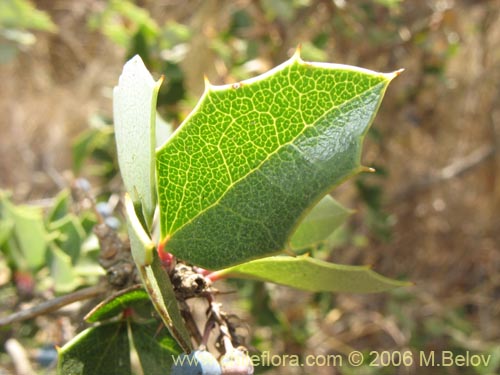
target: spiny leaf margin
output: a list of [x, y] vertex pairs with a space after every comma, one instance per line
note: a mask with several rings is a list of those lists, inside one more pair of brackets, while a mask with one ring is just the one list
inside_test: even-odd
[[[297, 52], [291, 59], [263, 75], [232, 85], [214, 86], [207, 83], [205, 92], [195, 108], [167, 142], [157, 152], [157, 183], [159, 196], [161, 233], [165, 249], [182, 259], [206, 268], [219, 269], [282, 251], [302, 218], [332, 188], [351, 176], [365, 170], [359, 163], [362, 141], [377, 110], [388, 84], [399, 73], [384, 74], [345, 65], [303, 62]], [[265, 103], [271, 97], [272, 103]]]

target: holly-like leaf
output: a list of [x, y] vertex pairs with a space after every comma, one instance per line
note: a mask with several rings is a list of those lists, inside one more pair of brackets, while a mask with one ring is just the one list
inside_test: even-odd
[[156, 106], [157, 96], [161, 81], [155, 82], [139, 56], [135, 56], [125, 64], [118, 86], [113, 89], [113, 105], [117, 151], [121, 175], [125, 186], [135, 205], [142, 208], [142, 213], [148, 228], [151, 224], [156, 204], [155, 169], [155, 153], [156, 141], [155, 136]]
[[335, 264], [312, 258], [306, 255], [297, 257], [283, 256], [276, 256], [255, 260], [219, 271], [212, 274], [212, 278], [227, 277], [248, 278], [271, 282], [313, 292], [325, 291], [330, 292], [370, 293], [386, 291], [398, 287], [412, 285], [406, 282], [395, 281], [382, 276], [373, 271], [369, 267], [361, 266], [354, 266]]
[[293, 235], [290, 241], [291, 248], [296, 250], [303, 249], [317, 245], [325, 241], [347, 218], [352, 212], [341, 205], [329, 195], [325, 195], [320, 201], [307, 215], [302, 221]]
[[364, 169], [360, 164], [362, 141], [378, 108], [387, 86], [398, 73], [384, 74], [344, 65], [303, 62], [297, 53], [290, 60], [261, 76], [232, 85], [214, 86], [207, 84], [205, 92], [194, 110], [157, 153], [157, 181], [162, 239], [166, 250], [187, 261], [211, 269], [218, 269], [282, 251], [306, 212], [335, 186]]

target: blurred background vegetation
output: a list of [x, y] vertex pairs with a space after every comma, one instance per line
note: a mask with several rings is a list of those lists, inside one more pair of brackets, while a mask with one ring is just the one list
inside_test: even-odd
[[[0, 9], [0, 182], [3, 218], [17, 223], [31, 221], [40, 231], [29, 232], [31, 241], [22, 240], [24, 232], [14, 233], [5, 219], [0, 227], [0, 315], [94, 282], [100, 271], [92, 269], [95, 249], [91, 233], [92, 215], [74, 213], [68, 188], [80, 176], [91, 181], [93, 192], [111, 211], [122, 188], [114, 156], [111, 95], [125, 61], [138, 52], [156, 78], [166, 75], [159, 97], [159, 112], [176, 127], [190, 111], [203, 90], [205, 74], [213, 84], [230, 83], [259, 74], [286, 60], [300, 43], [303, 59], [350, 64], [387, 72], [402, 68], [406, 70], [390, 87], [365, 146], [363, 164], [377, 168], [376, 174], [363, 175], [342, 185], [333, 195], [346, 206], [357, 210], [326, 251], [330, 260], [342, 264], [370, 264], [381, 274], [413, 281], [416, 286], [378, 295], [311, 294], [257, 283], [233, 283], [227, 287], [239, 291], [226, 297], [226, 304], [248, 323], [251, 346], [277, 354], [318, 355], [378, 350], [424, 352], [450, 350], [458, 354], [468, 351], [492, 355], [489, 367], [414, 368], [302, 368], [268, 369], [268, 374], [496, 374], [500, 369], [500, 161], [497, 151], [500, 144], [500, 1], [443, 0], [409, 1], [399, 0], [352, 1], [340, 0], [144, 0], [140, 1], [90, 0], [74, 1], [52, 0], [1, 0]], [[34, 369], [48, 374], [52, 345], [62, 345], [83, 326], [72, 310], [0, 330], [0, 374], [15, 374], [12, 359], [4, 344], [13, 336], [26, 347]], [[52, 250], [47, 268], [42, 258], [14, 256], [13, 248], [32, 252], [38, 237]], [[72, 255], [75, 244], [84, 251]], [[19, 237], [9, 244], [8, 237]]]

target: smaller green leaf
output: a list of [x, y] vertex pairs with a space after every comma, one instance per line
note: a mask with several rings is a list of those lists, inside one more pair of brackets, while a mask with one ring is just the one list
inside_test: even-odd
[[172, 363], [173, 356], [180, 354], [182, 350], [166, 329], [159, 326], [156, 320], [146, 324], [130, 323], [131, 333], [131, 337], [138, 355], [142, 369], [144, 374], [151, 375], [164, 375], [169, 373]]
[[135, 56], [125, 64], [118, 83], [113, 92], [113, 107], [115, 127], [115, 133], [119, 165], [124, 184], [135, 205], [141, 205], [145, 221], [149, 228], [151, 224], [156, 204], [155, 169], [155, 155], [156, 137], [155, 133], [156, 105], [158, 91], [162, 80], [155, 82], [139, 56]]
[[300, 224], [291, 239], [290, 243], [291, 249], [298, 250], [314, 246], [326, 240], [339, 226], [343, 224], [346, 219], [352, 212], [341, 205], [329, 195], [326, 195], [307, 215]]
[[[97, 116], [93, 116], [90, 120], [90, 128], [78, 136], [73, 143], [72, 147], [73, 169], [76, 174], [80, 173], [86, 160], [90, 158], [94, 158], [101, 164], [113, 164], [115, 151], [113, 148], [114, 144], [114, 128], [103, 119]], [[108, 167], [105, 165], [101, 165], [88, 168], [96, 170], [92, 175], [103, 176], [107, 175], [103, 171]], [[85, 174], [89, 174], [87, 170]]]
[[81, 170], [84, 162], [90, 153], [89, 149], [96, 132], [96, 129], [89, 129], [80, 134], [74, 141], [72, 146], [72, 150], [73, 168], [74, 172], [78, 174]]
[[64, 189], [56, 196], [55, 201], [47, 217], [47, 221], [50, 223], [63, 218], [63, 217], [69, 213], [70, 199], [70, 193], [68, 189]]
[[4, 244], [11, 235], [12, 231], [14, 227], [14, 222], [10, 219], [5, 219], [1, 218], [0, 221], [0, 248]]
[[153, 251], [153, 260], [150, 265], [138, 267], [145, 287], [158, 313], [166, 326], [172, 335], [177, 341], [184, 352], [190, 352], [192, 348], [190, 336], [186, 328], [179, 309], [171, 281], [168, 275], [160, 263], [157, 253]]
[[57, 293], [66, 293], [71, 291], [80, 285], [80, 281], [76, 273], [69, 255], [62, 250], [55, 244], [51, 244], [50, 249], [50, 258], [49, 262], [50, 266], [50, 274], [54, 281], [54, 288]]
[[55, 221], [54, 221], [49, 224], [49, 230], [57, 234], [54, 241], [63, 251], [71, 257], [72, 264], [75, 265], [79, 258], [82, 244], [85, 239], [85, 231], [81, 224], [79, 219], [74, 214], [69, 214]]
[[118, 293], [111, 296], [94, 307], [84, 318], [87, 322], [92, 323], [109, 319], [121, 314], [124, 310], [130, 307], [135, 307], [151, 302], [147, 293], [140, 285], [120, 291], [119, 293]]
[[127, 375], [131, 375], [130, 350], [128, 335], [128, 331], [126, 322], [122, 321], [112, 323], [104, 324], [97, 327], [87, 329], [76, 336], [59, 351], [59, 358], [57, 372], [58, 375]]
[[335, 264], [315, 259], [306, 255], [296, 257], [278, 256], [263, 258], [245, 263], [216, 272], [213, 276], [218, 277], [225, 276], [255, 279], [284, 285], [308, 291], [318, 292], [323, 291], [333, 292], [368, 293], [380, 292], [403, 286], [409, 286], [409, 283], [389, 279], [378, 274], [367, 267]]
[[44, 265], [47, 247], [48, 237], [45, 228], [41, 209], [37, 207], [27, 206], [16, 206], [11, 203], [4, 194], [0, 194], [0, 203], [2, 204], [4, 217], [10, 220], [14, 223], [14, 227], [13, 231], [15, 239], [29, 268], [35, 270]]

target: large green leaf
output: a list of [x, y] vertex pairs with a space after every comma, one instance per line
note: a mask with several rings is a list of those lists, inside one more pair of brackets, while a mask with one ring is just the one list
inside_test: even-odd
[[259, 259], [228, 268], [217, 272], [211, 275], [216, 278], [223, 276], [247, 278], [267, 281], [309, 291], [318, 292], [322, 291], [335, 292], [367, 293], [380, 292], [403, 286], [409, 286], [409, 283], [392, 280], [377, 274], [368, 267], [333, 264], [304, 255], [296, 257], [284, 256], [277, 256]]
[[136, 206], [141, 207], [145, 221], [150, 227], [156, 204], [155, 171], [155, 152], [156, 142], [155, 138], [156, 104], [158, 92], [162, 80], [155, 82], [139, 56], [135, 56], [125, 64], [118, 86], [113, 89], [113, 107], [118, 158], [122, 178], [126, 188]]
[[360, 159], [362, 141], [377, 110], [388, 84], [397, 74], [382, 74], [350, 66], [305, 62], [297, 55], [262, 76], [235, 84], [217, 87], [207, 84], [205, 92], [196, 107], [162, 148], [157, 151], [157, 176], [162, 238], [166, 250], [185, 260], [209, 269], [217, 269], [282, 251], [302, 218], [312, 206], [336, 185], [362, 170]]

